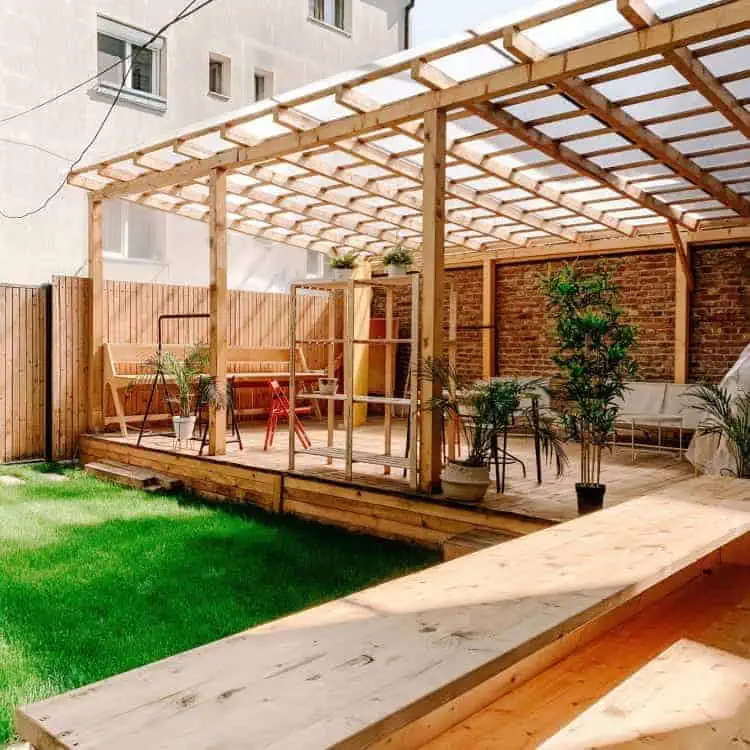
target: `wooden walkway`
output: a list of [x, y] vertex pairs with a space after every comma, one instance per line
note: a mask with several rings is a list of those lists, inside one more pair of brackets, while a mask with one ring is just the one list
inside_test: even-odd
[[[657, 492], [605, 511], [541, 531], [343, 598], [64, 695], [17, 710], [16, 725], [21, 736], [41, 750], [75, 750], [177, 747], [187, 750], [238, 746], [302, 750], [323, 748], [416, 747], [430, 741], [660, 598], [726, 564], [750, 563], [750, 482], [700, 479], [683, 483], [681, 499]], [[727, 685], [736, 693], [735, 671]], [[735, 580], [745, 586], [744, 573]], [[611, 660], [625, 658], [617, 651]]]
[[693, 582], [580, 649], [425, 746], [430, 750], [454, 750], [461, 747], [476, 750], [534, 749], [559, 750], [614, 747], [685, 748], [728, 748], [750, 744], [750, 567], [727, 567]]

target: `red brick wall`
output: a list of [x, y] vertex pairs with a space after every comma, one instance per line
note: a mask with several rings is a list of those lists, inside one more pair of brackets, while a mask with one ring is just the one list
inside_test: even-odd
[[718, 381], [736, 360], [750, 340], [750, 246], [727, 248], [699, 248], [693, 254], [694, 290], [692, 298], [691, 327], [691, 344], [689, 354], [690, 379], [694, 381], [707, 380]]
[[[444, 336], [448, 335], [449, 309], [448, 294], [452, 283], [458, 295], [457, 316], [458, 326], [477, 326], [481, 324], [482, 312], [482, 268], [477, 268], [448, 270], [445, 275], [443, 325]], [[482, 374], [482, 330], [458, 330], [457, 369], [467, 378], [479, 378]], [[394, 291], [394, 317], [398, 317], [400, 324], [400, 336], [405, 337], [409, 335], [411, 308], [410, 291], [403, 289]], [[397, 391], [401, 392], [408, 371], [409, 353], [408, 347], [399, 345], [397, 355]], [[376, 289], [373, 296], [372, 313], [373, 317], [385, 317], [385, 295], [382, 290]]]
[[[621, 287], [621, 303], [625, 311], [625, 320], [639, 327], [639, 344], [635, 355], [639, 365], [640, 378], [646, 380], [669, 380], [673, 378], [674, 340], [674, 254], [669, 251], [622, 257], [613, 277]], [[496, 301], [496, 341], [498, 374], [505, 375], [537, 376], [555, 373], [555, 367], [550, 358], [553, 350], [543, 295], [539, 292], [539, 277], [547, 272], [548, 264], [543, 261], [529, 264], [498, 265], [497, 270]], [[592, 269], [597, 261], [592, 258], [580, 261], [581, 268]], [[562, 261], [549, 264], [553, 268], [560, 268]], [[619, 260], [611, 259], [616, 266]]]

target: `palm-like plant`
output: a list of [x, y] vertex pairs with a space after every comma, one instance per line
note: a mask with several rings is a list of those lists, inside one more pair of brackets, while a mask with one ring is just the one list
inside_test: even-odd
[[524, 401], [532, 401], [544, 386], [541, 380], [526, 380], [508, 379], [476, 382], [463, 378], [456, 368], [444, 360], [428, 360], [425, 364], [425, 377], [437, 385], [438, 394], [431, 399], [428, 408], [438, 410], [447, 418], [459, 424], [469, 452], [463, 463], [468, 466], [479, 467], [487, 465], [497, 438], [511, 421], [514, 416], [525, 423], [533, 435], [537, 436], [545, 459], [549, 462], [555, 461], [557, 476], [561, 476], [567, 464], [567, 460], [562, 441], [551, 420], [540, 418], [531, 405], [521, 406]]
[[201, 400], [214, 404], [217, 400], [217, 395], [210, 379], [203, 376], [209, 365], [209, 354], [205, 346], [199, 344], [186, 349], [184, 357], [179, 357], [169, 351], [159, 349], [144, 361], [144, 369], [151, 374], [162, 373], [174, 384], [177, 392], [176, 398], [170, 399], [177, 405], [180, 417], [190, 417], [193, 413], [195, 400], [200, 390]]
[[684, 398], [690, 399], [690, 407], [707, 413], [705, 419], [699, 423], [697, 430], [699, 434], [717, 436], [725, 441], [727, 448], [735, 463], [735, 475], [740, 478], [750, 478], [750, 392], [740, 391], [733, 397], [726, 388], [713, 384], [701, 384], [693, 387]]

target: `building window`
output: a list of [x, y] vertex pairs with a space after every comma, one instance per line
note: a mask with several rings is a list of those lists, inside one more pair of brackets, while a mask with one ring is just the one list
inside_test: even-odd
[[254, 87], [255, 101], [259, 101], [271, 97], [273, 94], [273, 76], [272, 72], [256, 70], [254, 74]]
[[225, 98], [229, 98], [231, 89], [230, 80], [230, 61], [228, 57], [223, 56], [216, 54], [209, 55], [209, 93]]
[[164, 84], [165, 42], [163, 38], [158, 38], [150, 42], [152, 34], [100, 16], [98, 22], [97, 48], [98, 52], [98, 68], [101, 72], [98, 81], [98, 93], [114, 97], [122, 85], [121, 99], [139, 104], [162, 111], [166, 109], [165, 90]]
[[326, 267], [326, 254], [313, 250], [307, 250], [306, 263], [306, 278], [311, 279], [321, 279], [325, 277]]
[[165, 256], [165, 221], [166, 215], [162, 212], [120, 200], [104, 201], [103, 222], [103, 249], [106, 256], [113, 259], [127, 259], [151, 262], [162, 262]]
[[349, 31], [349, 6], [350, 0], [309, 0], [309, 17], [314, 20], [343, 31]]

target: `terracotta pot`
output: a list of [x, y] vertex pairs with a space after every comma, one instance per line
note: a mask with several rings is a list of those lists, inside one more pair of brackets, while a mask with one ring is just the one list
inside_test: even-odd
[[449, 461], [443, 471], [441, 477], [443, 492], [446, 498], [468, 504], [479, 504], [485, 496], [490, 483], [489, 470], [487, 466], [469, 466], [463, 462]]

